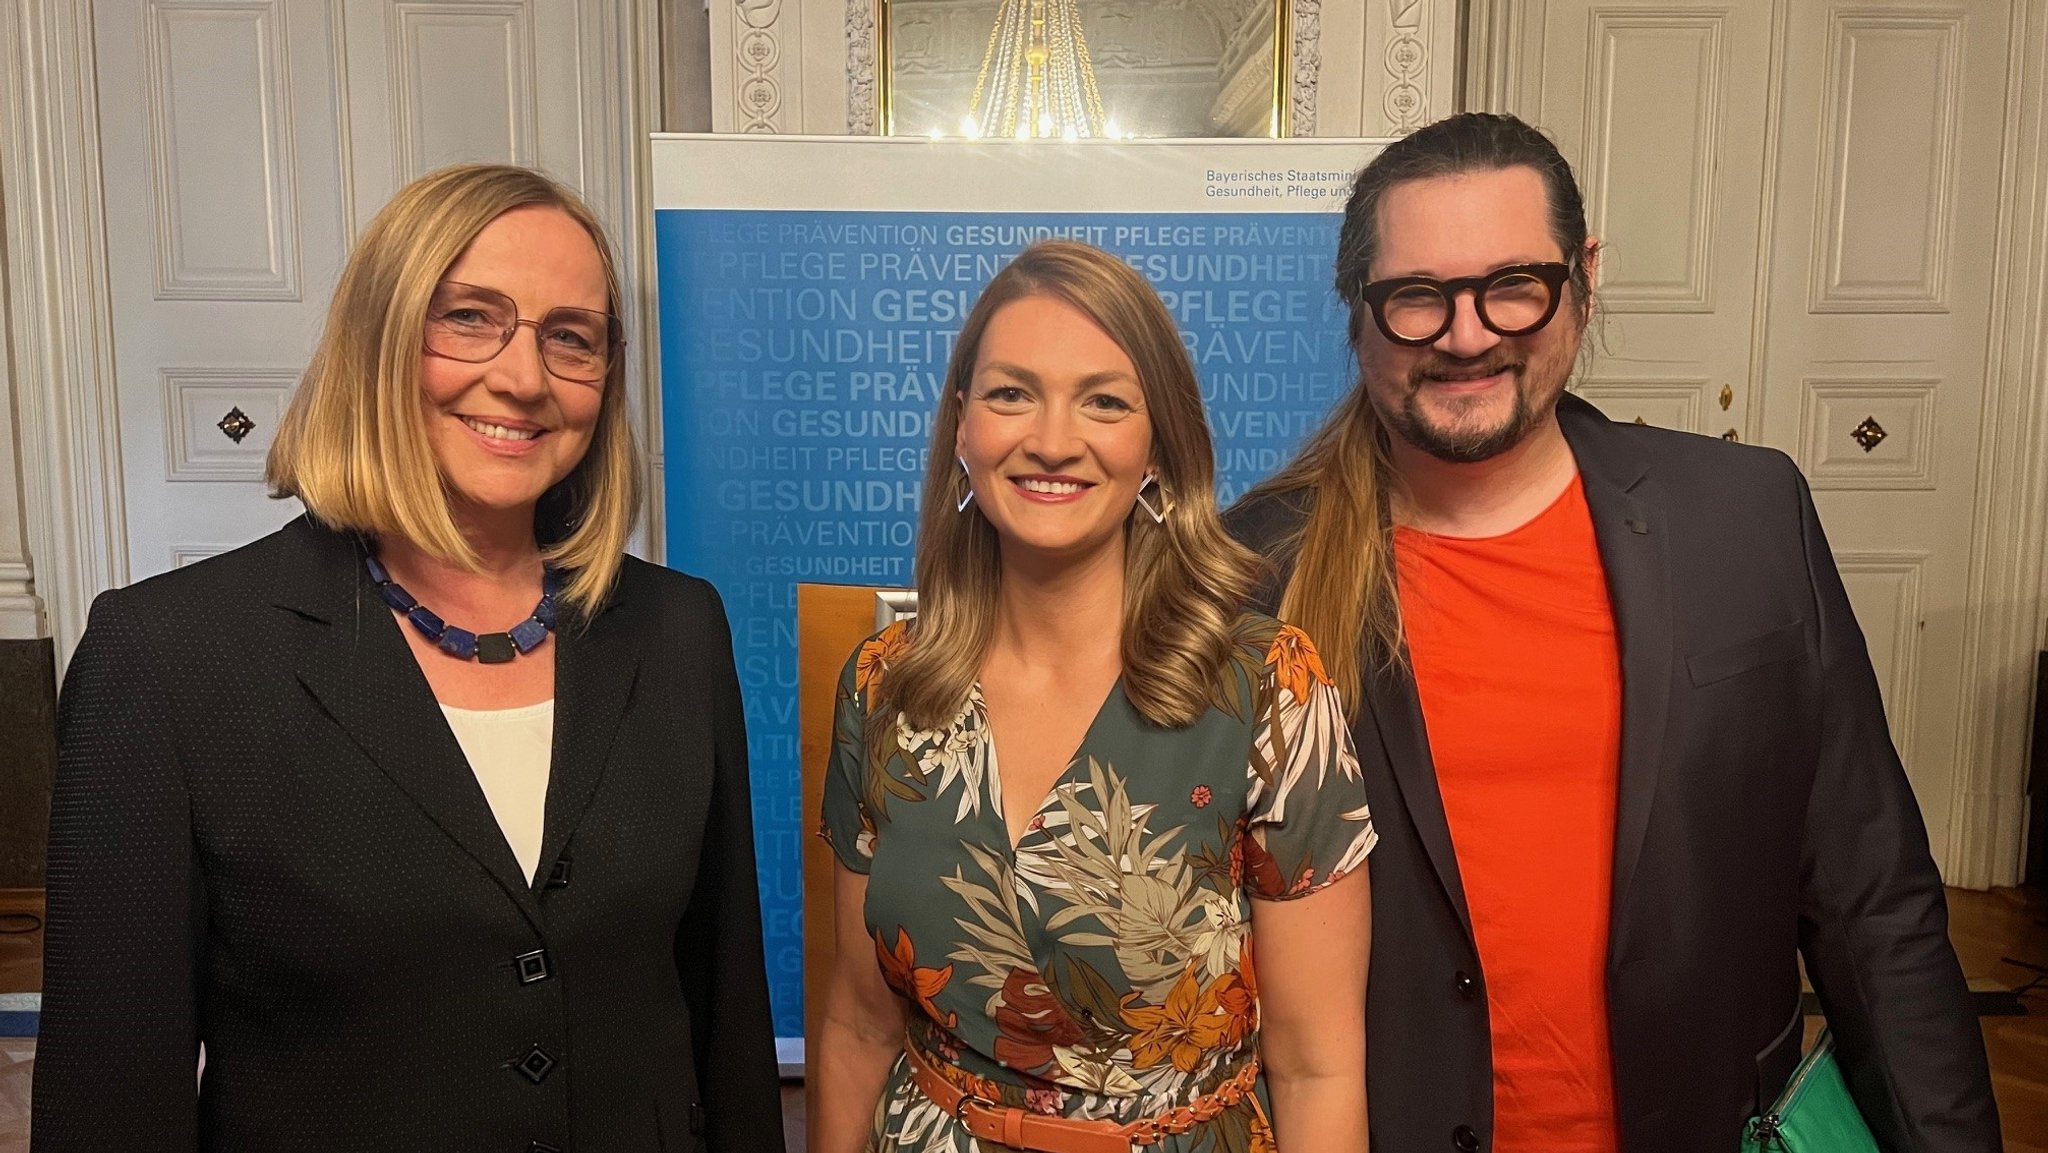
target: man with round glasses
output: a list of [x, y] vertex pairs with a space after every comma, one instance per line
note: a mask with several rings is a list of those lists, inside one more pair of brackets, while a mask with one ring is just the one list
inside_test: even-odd
[[1599, 254], [1571, 168], [1543, 134], [1513, 117], [1472, 113], [1435, 123], [1392, 145], [1360, 173], [1346, 209], [1335, 273], [1362, 379], [1292, 463], [1229, 512], [1231, 530], [1279, 564], [1262, 606], [1310, 633], [1348, 701], [1381, 839], [1373, 864], [1368, 1088], [1375, 1149], [1515, 1153], [1734, 1153], [1751, 1118], [1769, 1111], [1802, 1058], [1801, 961], [1825, 1012], [1854, 1101], [1884, 1150], [1992, 1152], [2001, 1146], [1981, 1037], [1947, 932], [1945, 902], [1919, 812], [1889, 736], [1872, 666], [1803, 479], [1783, 453], [1610, 420], [1565, 390], [1591, 320]]

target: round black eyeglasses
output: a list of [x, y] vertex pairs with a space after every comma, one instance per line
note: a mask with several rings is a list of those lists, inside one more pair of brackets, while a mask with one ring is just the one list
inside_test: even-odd
[[1538, 262], [1505, 266], [1483, 275], [1445, 280], [1419, 276], [1391, 278], [1365, 284], [1358, 293], [1369, 306], [1377, 327], [1392, 342], [1409, 346], [1426, 346], [1439, 340], [1454, 325], [1456, 297], [1467, 291], [1473, 293], [1476, 315], [1484, 327], [1502, 336], [1523, 336], [1543, 328], [1554, 317], [1573, 266], [1564, 262]]
[[520, 319], [516, 302], [493, 289], [446, 280], [437, 286], [430, 301], [424, 327], [424, 346], [431, 355], [469, 363], [486, 363], [501, 353], [521, 326], [533, 326], [543, 364], [552, 375], [573, 383], [596, 384], [606, 380], [614, 355], [625, 343], [617, 316], [573, 307], [556, 307], [538, 321]]

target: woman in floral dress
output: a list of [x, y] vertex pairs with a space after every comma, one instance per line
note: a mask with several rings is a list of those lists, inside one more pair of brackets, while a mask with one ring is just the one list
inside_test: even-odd
[[936, 420], [917, 559], [921, 614], [864, 642], [842, 674], [822, 830], [837, 854], [834, 972], [812, 1044], [811, 1149], [983, 1153], [1014, 1149], [1062, 1153], [1315, 1153], [1366, 1148], [1363, 1010], [1371, 912], [1364, 867], [1375, 838], [1341, 703], [1306, 635], [1242, 609], [1260, 562], [1227, 539], [1216, 516], [1212, 451], [1195, 376], [1170, 315], [1146, 281], [1117, 258], [1081, 244], [1044, 242], [997, 275], [966, 321]]

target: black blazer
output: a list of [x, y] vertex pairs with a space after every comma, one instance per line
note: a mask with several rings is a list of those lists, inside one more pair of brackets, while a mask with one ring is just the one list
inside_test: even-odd
[[[303, 518], [239, 551], [99, 597], [64, 684], [49, 855], [45, 993], [33, 1088], [34, 1153], [250, 1150], [505, 1153], [753, 1152], [781, 1147], [778, 1087], [760, 935], [742, 709], [723, 606], [707, 583], [628, 558], [612, 602], [580, 631], [569, 621], [557, 636], [556, 724], [538, 883], [527, 882], [394, 620], [367, 579], [357, 542]], [[195, 1057], [205, 1044], [204, 1078], [194, 1094]]]
[[[1916, 804], [1890, 740], [1873, 671], [1803, 479], [1782, 453], [1608, 420], [1589, 404], [1567, 395], [1558, 414], [1583, 478], [1617, 623], [1623, 674], [1623, 725], [1607, 987], [1622, 1146], [1631, 1153], [1731, 1153], [1745, 1120], [1773, 1100], [1801, 1057], [1800, 956], [1836, 1033], [1851, 1089], [1887, 1150], [1992, 1153], [2001, 1147], [1982, 1041], [1946, 930], [1946, 904]], [[1493, 1119], [1488, 1009], [1457, 863], [1412, 679], [1396, 673], [1372, 678], [1354, 731], [1381, 840], [1372, 858], [1374, 918], [1368, 1012], [1369, 1090], [1375, 1148], [1397, 1152], [1491, 1148]], [[1300, 503], [1269, 496], [1234, 506], [1227, 519], [1239, 538], [1266, 553], [1304, 517]]]

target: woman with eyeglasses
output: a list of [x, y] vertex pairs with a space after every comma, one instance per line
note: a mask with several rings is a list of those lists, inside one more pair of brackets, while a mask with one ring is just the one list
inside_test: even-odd
[[267, 473], [275, 495], [302, 500], [307, 514], [253, 545], [99, 598], [65, 681], [49, 854], [46, 980], [32, 1104], [35, 1153], [228, 1149], [756, 1153], [782, 1142], [756, 889], [743, 717], [724, 610], [711, 586], [624, 555], [638, 504], [639, 463], [627, 417], [618, 277], [601, 225], [570, 191], [514, 166], [466, 166], [436, 172], [403, 189], [370, 225], [343, 271], [318, 348], [275, 438]]
[[1366, 1145], [1364, 1010], [1371, 910], [1365, 862], [1376, 838], [1343, 709], [1306, 635], [1246, 609], [1259, 562], [1225, 535], [1215, 504], [1212, 447], [1192, 363], [1157, 292], [1119, 257], [1080, 243], [1034, 244], [994, 278], [970, 313], [955, 348], [933, 430], [916, 559], [919, 615], [864, 642], [844, 667], [823, 804], [824, 832], [836, 854], [833, 971], [809, 1056], [813, 1153], [885, 1149], [919, 1153], [1165, 1153], [1362, 1151]]

